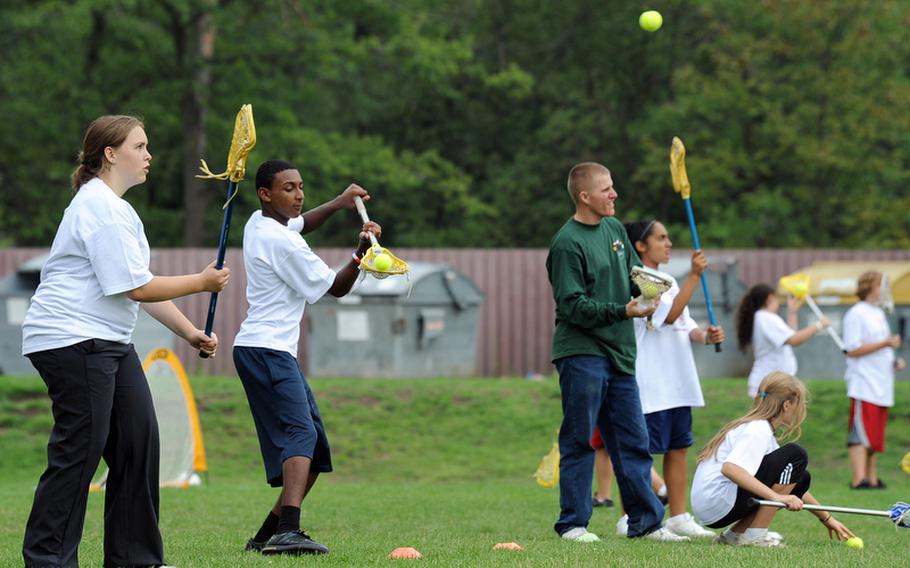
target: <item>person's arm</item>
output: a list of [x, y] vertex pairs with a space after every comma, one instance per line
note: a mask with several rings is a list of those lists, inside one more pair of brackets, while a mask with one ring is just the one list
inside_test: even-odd
[[[812, 510], [812, 514], [816, 516], [828, 530], [829, 538], [837, 538], [837, 540], [842, 541], [854, 536], [853, 532], [832, 516], [830, 512], [826, 511]], [[802, 500], [806, 503], [814, 505], [821, 505], [808, 491], [803, 496]]]
[[368, 192], [357, 184], [351, 184], [339, 195], [333, 199], [321, 205], [303, 213], [304, 224], [302, 234], [307, 234], [317, 229], [334, 213], [342, 209], [350, 209], [355, 207], [354, 202], [354, 197], [359, 196], [364, 202], [370, 199]]
[[722, 326], [710, 326], [706, 329], [696, 328], [691, 331], [689, 335], [691, 342], [700, 344], [709, 345], [725, 342], [725, 332]]
[[782, 494], [775, 493], [772, 489], [750, 474], [742, 467], [731, 462], [724, 462], [721, 468], [721, 473], [740, 487], [749, 492], [763, 499], [768, 500], [777, 501], [785, 503], [788, 510], [797, 511], [801, 509], [803, 504], [802, 500], [794, 495]]
[[557, 318], [584, 329], [591, 329], [608, 325], [633, 317], [643, 317], [651, 314], [655, 311], [655, 307], [643, 307], [634, 299], [625, 304], [598, 301], [591, 298], [585, 293], [584, 274], [580, 253], [559, 249], [553, 249], [548, 259], [548, 271], [555, 300]]
[[174, 276], [156, 276], [145, 284], [127, 292], [129, 298], [138, 302], [161, 302], [201, 292], [219, 292], [225, 288], [229, 280], [230, 268], [223, 266], [220, 270], [214, 268], [215, 262], [211, 262], [202, 272], [197, 274]]
[[901, 340], [899, 335], [895, 335], [884, 340], [869, 343], [862, 345], [858, 348], [853, 350], [847, 351], [846, 355], [849, 357], [859, 357], [870, 354], [881, 349], [890, 348], [898, 349], [901, 345]]
[[691, 263], [690, 272], [686, 280], [681, 287], [665, 319], [665, 324], [672, 324], [676, 321], [690, 301], [693, 294], [708, 263], [707, 258], [703, 251], [699, 250], [693, 252]]
[[204, 331], [195, 327], [176, 306], [172, 301], [163, 301], [152, 303], [143, 303], [142, 307], [145, 311], [175, 334], [185, 340], [196, 349], [204, 352], [214, 357], [218, 344], [217, 336], [213, 333], [211, 337], [205, 335]]
[[797, 346], [803, 343], [828, 326], [831, 322], [826, 318], [822, 318], [791, 335], [789, 339], [785, 343], [791, 346]]
[[[332, 284], [327, 293], [335, 297], [341, 297], [346, 295], [351, 289], [360, 273], [359, 264], [352, 256], [344, 266], [338, 271]], [[363, 225], [359, 238], [359, 242], [356, 251], [358, 259], [363, 257], [371, 245], [371, 241], [369, 237], [369, 233], [373, 233], [377, 239], [381, 236], [381, 227], [373, 221]]]

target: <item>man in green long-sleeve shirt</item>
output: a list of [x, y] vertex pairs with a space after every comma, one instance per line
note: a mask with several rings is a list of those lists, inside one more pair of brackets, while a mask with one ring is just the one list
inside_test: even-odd
[[584, 542], [597, 541], [598, 537], [586, 529], [592, 513], [591, 491], [594, 457], [590, 442], [594, 427], [599, 429], [613, 464], [624, 506], [629, 516], [628, 536], [667, 540], [686, 540], [662, 528], [663, 507], [651, 489], [650, 476], [652, 461], [649, 451], [648, 436], [635, 377], [636, 342], [631, 318], [648, 316], [654, 309], [641, 306], [631, 298], [630, 269], [641, 263], [621, 223], [614, 219], [616, 193], [610, 171], [598, 163], [586, 162], [574, 166], [569, 174], [568, 189], [577, 211], [552, 239], [547, 267], [556, 305], [556, 326], [553, 341], [553, 361], [559, 373], [564, 416], [559, 435], [560, 457], [560, 517], [554, 528], [565, 539]]

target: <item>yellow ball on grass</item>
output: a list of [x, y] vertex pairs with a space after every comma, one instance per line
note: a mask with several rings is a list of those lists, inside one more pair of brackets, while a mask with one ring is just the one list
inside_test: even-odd
[[845, 541], [845, 543], [849, 548], [860, 549], [864, 549], [864, 542], [860, 537], [854, 536]]

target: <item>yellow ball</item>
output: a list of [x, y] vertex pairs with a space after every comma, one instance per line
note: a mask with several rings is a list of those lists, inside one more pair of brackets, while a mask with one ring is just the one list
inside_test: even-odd
[[646, 11], [641, 14], [639, 20], [640, 27], [644, 30], [650, 32], [655, 32], [662, 26], [663, 20], [662, 16], [658, 11], [650, 10], [651, 11]]
[[846, 540], [846, 545], [851, 548], [858, 549], [864, 549], [864, 544], [863, 540], [859, 537], [854, 536]]
[[386, 271], [390, 269], [392, 265], [392, 259], [390, 255], [386, 253], [380, 253], [373, 258], [373, 264], [376, 269], [380, 271]]

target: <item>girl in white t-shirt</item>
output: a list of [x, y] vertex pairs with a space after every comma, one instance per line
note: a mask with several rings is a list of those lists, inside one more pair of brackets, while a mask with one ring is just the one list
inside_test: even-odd
[[[698, 456], [698, 465], [692, 484], [691, 499], [693, 511], [700, 520], [713, 529], [733, 526], [718, 536], [718, 542], [724, 544], [772, 547], [781, 545], [779, 536], [772, 536], [768, 529], [778, 508], [753, 506], [749, 503], [752, 498], [784, 502], [788, 510], [798, 511], [807, 503], [818, 505], [817, 501], [808, 491], [811, 479], [807, 468], [808, 458], [806, 450], [792, 442], [780, 447], [779, 441], [796, 441], [800, 436], [802, 423], [806, 415], [806, 388], [800, 380], [784, 372], [773, 372], [763, 379], [749, 412], [744, 416], [727, 424], [707, 445]], [[827, 511], [811, 511], [827, 529], [830, 537], [841, 541], [855, 535]]]
[[[634, 321], [637, 347], [636, 374], [643, 410], [648, 428], [651, 454], [664, 454], [663, 469], [670, 515], [665, 526], [677, 535], [697, 538], [714, 537], [714, 533], [700, 526], [686, 510], [687, 492], [687, 449], [695, 442], [692, 433], [692, 407], [702, 407], [704, 403], [693, 355], [692, 344], [704, 345], [722, 343], [725, 337], [722, 326], [701, 329], [691, 317], [687, 306], [708, 264], [704, 251], [693, 252], [690, 273], [681, 287], [673, 279], [673, 287], [661, 295], [659, 304], [649, 324], [642, 317]], [[630, 239], [645, 266], [655, 270], [669, 261], [672, 244], [665, 226], [657, 220], [648, 220], [625, 224]]]
[[149, 270], [150, 251], [141, 220], [123, 196], [128, 189], [145, 181], [151, 160], [143, 124], [132, 116], [101, 116], [88, 127], [73, 180], [75, 195], [64, 213], [22, 327], [24, 352], [46, 383], [53, 407], [54, 425], [47, 448], [48, 465], [37, 486], [25, 532], [23, 555], [27, 566], [76, 566], [90, 482], [102, 456], [109, 467], [105, 499], [104, 566], [164, 565], [162, 540], [158, 527], [159, 446], [158, 425], [146, 377], [131, 341], [139, 306], [193, 346], [213, 356], [218, 342], [188, 321], [170, 300], [196, 292], [223, 290], [230, 270], [215, 270], [212, 264], [199, 274], [168, 277], [155, 277]]
[[905, 365], [904, 359], [895, 356], [895, 350], [901, 346], [901, 336], [892, 334], [884, 311], [877, 305], [880, 301], [883, 273], [876, 271], [867, 271], [858, 278], [857, 295], [861, 300], [847, 311], [843, 319], [843, 329], [847, 360], [845, 377], [850, 405], [848, 448], [852, 473], [851, 489], [885, 489], [885, 484], [877, 476], [876, 453], [884, 452], [885, 440], [885, 430], [889, 407], [894, 405], [894, 389], [895, 371], [901, 371]]
[[798, 312], [805, 300], [788, 297], [787, 323], [778, 314], [780, 303], [774, 289], [765, 284], [757, 284], [748, 291], [739, 304], [736, 315], [736, 327], [739, 350], [744, 351], [752, 344], [754, 360], [748, 379], [748, 397], [754, 397], [758, 390], [758, 386], [763, 377], [772, 372], [777, 371], [793, 374], [797, 373], [797, 363], [792, 348], [803, 343], [830, 324], [826, 317], [798, 331]]

